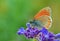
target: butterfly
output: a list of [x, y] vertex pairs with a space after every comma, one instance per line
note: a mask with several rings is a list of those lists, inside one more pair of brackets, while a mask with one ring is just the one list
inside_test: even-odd
[[46, 8], [42, 8], [34, 17], [33, 20], [29, 21], [29, 23], [30, 23], [32, 27], [36, 27], [40, 28], [45, 27], [47, 29], [49, 29], [50, 28], [52, 23], [51, 12], [51, 8], [49, 7], [44, 7]]

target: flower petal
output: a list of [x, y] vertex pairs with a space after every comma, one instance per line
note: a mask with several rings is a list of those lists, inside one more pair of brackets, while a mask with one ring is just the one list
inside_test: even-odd
[[17, 35], [24, 34], [25, 31], [23, 27], [21, 27], [18, 31], [17, 33], [19, 34]]
[[31, 27], [29, 22], [28, 24], [27, 22], [26, 26], [30, 28]]
[[60, 38], [60, 33], [58, 33], [57, 35], [56, 33], [56, 38]]
[[47, 35], [48, 34], [48, 30], [47, 29], [46, 30], [44, 26], [41, 31], [43, 34]]
[[60, 39], [55, 39], [55, 41], [60, 41]]

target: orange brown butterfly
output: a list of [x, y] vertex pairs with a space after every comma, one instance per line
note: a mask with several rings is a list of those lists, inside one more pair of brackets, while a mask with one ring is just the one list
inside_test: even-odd
[[51, 8], [50, 7], [46, 7], [42, 9], [34, 16], [33, 20], [29, 21], [29, 23], [30, 23], [32, 27], [36, 27], [40, 28], [45, 27], [47, 29], [49, 29], [50, 28], [52, 23], [51, 12]]

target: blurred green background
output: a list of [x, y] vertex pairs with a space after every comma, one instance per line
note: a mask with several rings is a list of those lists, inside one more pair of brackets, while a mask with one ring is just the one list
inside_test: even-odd
[[21, 36], [17, 35], [17, 31], [21, 26], [26, 27], [26, 22], [33, 18], [33, 17], [37, 12], [43, 8], [48, 6], [52, 8], [52, 16], [53, 22], [52, 26], [49, 30], [55, 33], [55, 34], [60, 32], [60, 0], [0, 0], [0, 41], [32, 41], [30, 38], [29, 40], [27, 39], [22, 35]]

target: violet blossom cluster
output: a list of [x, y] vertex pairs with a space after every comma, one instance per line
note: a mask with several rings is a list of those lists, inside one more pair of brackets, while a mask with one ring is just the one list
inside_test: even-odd
[[27, 23], [26, 25], [27, 27], [25, 31], [24, 27], [20, 27], [17, 33], [19, 35], [23, 35], [27, 38], [29, 39], [32, 38], [33, 39], [34, 38], [38, 41], [60, 41], [60, 33], [56, 34], [53, 33], [48, 31], [45, 27], [42, 27], [42, 29], [40, 29], [36, 27], [32, 27], [30, 23]]

